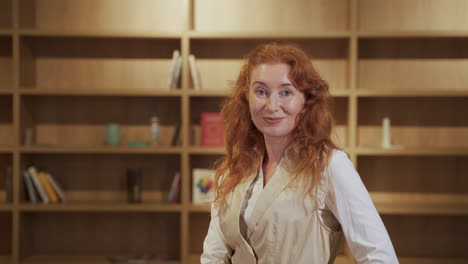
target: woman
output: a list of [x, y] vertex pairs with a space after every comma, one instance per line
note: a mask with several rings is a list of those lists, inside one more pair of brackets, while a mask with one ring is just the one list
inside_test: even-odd
[[343, 232], [357, 263], [398, 263], [391, 241], [366, 189], [348, 157], [331, 141], [332, 117], [328, 109], [329, 92], [328, 86], [315, 70], [307, 54], [293, 45], [266, 44], [257, 48], [247, 56], [245, 64], [242, 68], [232, 95], [223, 105], [222, 109], [226, 122], [226, 156], [216, 171], [216, 198], [212, 205], [211, 220], [201, 259], [201, 263], [333, 263]]

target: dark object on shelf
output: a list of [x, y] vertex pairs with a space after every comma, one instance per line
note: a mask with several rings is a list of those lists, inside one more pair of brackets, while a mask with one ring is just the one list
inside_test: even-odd
[[12, 167], [10, 166], [8, 166], [6, 172], [6, 202], [8, 203], [12, 203], [13, 199], [13, 194], [12, 177]]
[[142, 180], [142, 176], [141, 169], [127, 169], [127, 184], [128, 198], [128, 202], [133, 203], [141, 203], [141, 194]]

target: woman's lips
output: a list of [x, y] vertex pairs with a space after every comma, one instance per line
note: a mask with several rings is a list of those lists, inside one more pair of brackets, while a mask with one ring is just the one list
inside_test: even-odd
[[284, 117], [265, 117], [263, 118], [265, 122], [273, 124], [281, 122], [282, 119], [284, 119]]

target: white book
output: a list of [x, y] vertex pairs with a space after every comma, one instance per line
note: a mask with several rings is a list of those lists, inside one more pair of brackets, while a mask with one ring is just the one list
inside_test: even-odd
[[196, 64], [196, 59], [194, 55], [192, 53], [188, 58], [190, 70], [194, 90], [199, 90], [201, 89], [200, 82], [199, 73]]
[[215, 171], [208, 169], [199, 169], [195, 168], [192, 172], [193, 181], [192, 182], [192, 204], [207, 204], [211, 203], [214, 199], [214, 179]]
[[40, 182], [37, 170], [36, 169], [34, 166], [31, 166], [28, 170], [29, 173], [42, 201], [42, 203], [48, 204], [50, 202], [49, 198], [42, 185]]
[[172, 86], [169, 88], [173, 89], [176, 89], [179, 83], [179, 81], [181, 74], [182, 62], [182, 58], [180, 55], [177, 59], [176, 63], [175, 70], [173, 78]]
[[24, 171], [23, 175], [23, 179], [26, 186], [26, 190], [28, 195], [29, 201], [32, 203], [37, 203], [37, 199], [33, 184], [32, 179], [28, 172], [26, 171]]
[[45, 173], [47, 179], [52, 186], [54, 190], [59, 197], [62, 202], [66, 202], [66, 197], [63, 191], [63, 190], [59, 184], [55, 180], [50, 173]]
[[171, 64], [171, 69], [168, 80], [168, 88], [172, 88], [173, 86], [173, 82], [176, 69], [178, 60], [180, 56], [180, 54], [179, 50], [174, 50], [173, 53]]

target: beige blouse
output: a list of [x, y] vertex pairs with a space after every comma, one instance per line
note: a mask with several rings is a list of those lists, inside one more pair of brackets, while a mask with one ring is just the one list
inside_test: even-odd
[[333, 263], [340, 238], [340, 225], [342, 228], [352, 252], [358, 263], [398, 263], [394, 250], [385, 228], [368, 194], [353, 165], [344, 152], [335, 150], [328, 168], [323, 174], [322, 187], [318, 193], [319, 208], [315, 208], [315, 203], [309, 198], [304, 199], [299, 186], [289, 186], [289, 173], [287, 161], [281, 161], [273, 176], [264, 188], [262, 171], [240, 184], [228, 198], [228, 209], [224, 215], [219, 216], [212, 209], [212, 216], [201, 259], [202, 263]]

